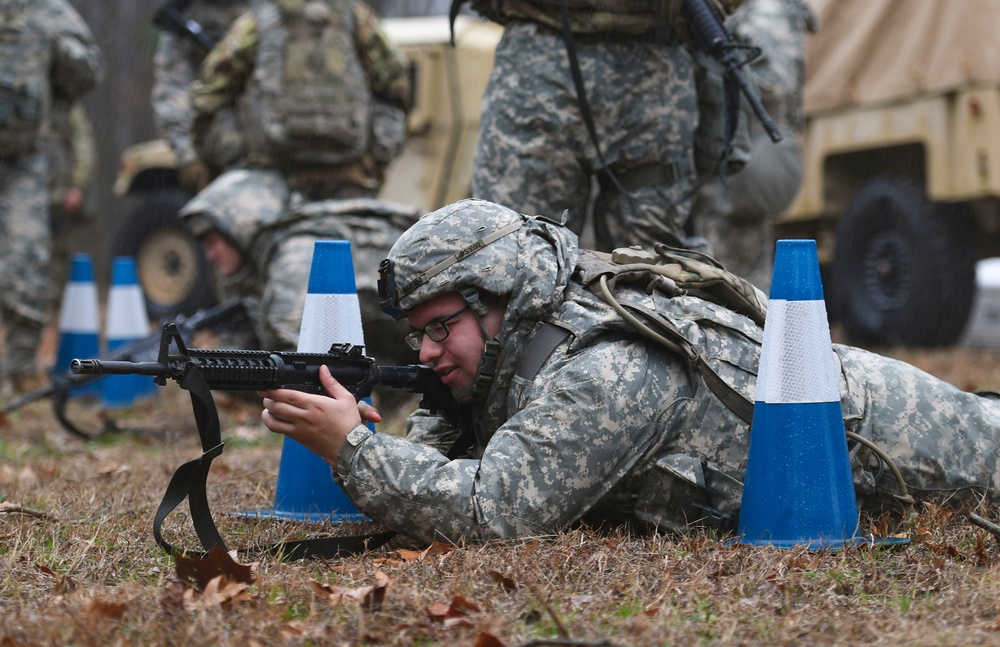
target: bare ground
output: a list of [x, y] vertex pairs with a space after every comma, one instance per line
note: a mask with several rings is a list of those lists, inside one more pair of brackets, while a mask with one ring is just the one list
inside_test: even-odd
[[[85, 442], [60, 429], [46, 402], [35, 403], [2, 421], [0, 428], [0, 645], [201, 645], [328, 644], [601, 645], [1000, 644], [1000, 550], [996, 538], [958, 513], [925, 507], [905, 523], [895, 519], [864, 519], [864, 531], [878, 535], [905, 534], [912, 543], [897, 549], [854, 547], [828, 553], [722, 544], [709, 537], [634, 536], [580, 529], [558, 536], [466, 546], [427, 546], [396, 538], [383, 548], [345, 559], [284, 562], [260, 552], [259, 546], [285, 538], [369, 531], [372, 524], [326, 525], [252, 519], [230, 513], [272, 506], [282, 445], [258, 426], [258, 406], [219, 399], [226, 450], [213, 464], [208, 496], [224, 537], [246, 569], [217, 557], [212, 563], [219, 578], [191, 576], [193, 566], [167, 557], [155, 544], [150, 531], [153, 515], [175, 467], [201, 454], [187, 395], [170, 384], [149, 401], [125, 410], [106, 412], [79, 400], [71, 405], [73, 419], [93, 431], [112, 418], [123, 431]], [[934, 352], [887, 351], [967, 390], [1000, 389], [1000, 352], [954, 349]], [[168, 541], [189, 548], [198, 547], [183, 506], [165, 524]], [[979, 514], [997, 520], [996, 511], [981, 509]]]

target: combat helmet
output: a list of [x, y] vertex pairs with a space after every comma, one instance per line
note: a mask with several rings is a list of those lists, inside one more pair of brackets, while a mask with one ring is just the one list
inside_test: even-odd
[[[556, 305], [578, 257], [576, 236], [561, 224], [539, 216], [523, 215], [503, 206], [483, 200], [468, 199], [460, 201], [425, 215], [398, 239], [379, 268], [380, 308], [398, 320], [415, 307], [443, 294], [457, 292], [466, 300], [479, 322], [485, 344], [484, 353], [473, 395], [481, 395], [491, 381], [495, 361], [505, 335], [523, 317], [535, 319]], [[511, 295], [500, 332], [495, 337], [488, 334], [482, 319], [488, 310], [482, 301], [483, 293], [500, 296]]]
[[481, 290], [497, 295], [509, 294], [514, 286], [516, 267], [512, 260], [520, 253], [516, 233], [527, 218], [506, 207], [481, 200], [464, 200], [425, 215], [396, 241], [380, 268], [379, 292], [381, 310], [399, 320], [414, 307], [442, 294], [458, 291], [465, 295]]

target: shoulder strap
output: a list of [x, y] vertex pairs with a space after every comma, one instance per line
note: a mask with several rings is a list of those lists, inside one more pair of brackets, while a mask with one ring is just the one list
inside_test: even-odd
[[567, 329], [549, 322], [545, 322], [540, 329], [535, 332], [526, 345], [523, 358], [517, 370], [517, 376], [531, 381], [556, 347], [571, 334]]

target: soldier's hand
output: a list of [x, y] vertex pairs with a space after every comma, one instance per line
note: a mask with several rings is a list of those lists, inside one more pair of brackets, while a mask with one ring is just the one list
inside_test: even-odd
[[67, 190], [63, 200], [63, 210], [66, 215], [75, 217], [80, 213], [84, 197], [82, 191], [78, 188], [73, 187]]
[[200, 192], [211, 180], [211, 172], [208, 166], [203, 162], [199, 160], [195, 160], [181, 166], [178, 170], [178, 179], [181, 186], [195, 193]]

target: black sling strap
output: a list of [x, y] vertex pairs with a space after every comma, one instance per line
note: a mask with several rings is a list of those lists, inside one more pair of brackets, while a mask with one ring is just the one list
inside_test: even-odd
[[[212, 461], [224, 452], [220, 424], [217, 410], [208, 385], [195, 365], [189, 364], [180, 383], [181, 388], [189, 391], [201, 442], [203, 455], [182, 465], [175, 472], [154, 517], [153, 534], [156, 542], [166, 553], [203, 556], [215, 546], [228, 550], [216, 526], [209, 507], [206, 489], [208, 476]], [[331, 559], [356, 554], [382, 546], [395, 535], [394, 530], [359, 535], [283, 541], [263, 548], [264, 551], [291, 560], [318, 557]], [[163, 539], [161, 531], [163, 520], [186, 499], [188, 499], [192, 523], [204, 552], [180, 550]]]

